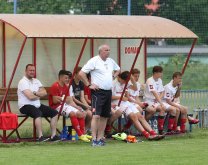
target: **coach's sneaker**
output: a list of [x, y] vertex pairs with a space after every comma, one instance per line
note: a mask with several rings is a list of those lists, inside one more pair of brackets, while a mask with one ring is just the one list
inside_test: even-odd
[[92, 136], [91, 136], [87, 134], [85, 135], [87, 139], [91, 140], [92, 138]]
[[80, 137], [79, 135], [79, 140], [81, 140], [85, 142], [90, 142], [90, 141], [85, 135], [81, 135]]
[[36, 142], [45, 142], [49, 140], [50, 140], [50, 138], [46, 138], [42, 136], [36, 140], [38, 141]]
[[105, 146], [106, 144], [104, 140], [103, 139], [99, 139], [101, 140], [97, 141], [97, 146]]
[[91, 143], [92, 147], [96, 147], [98, 142], [96, 140], [92, 140], [92, 145]]

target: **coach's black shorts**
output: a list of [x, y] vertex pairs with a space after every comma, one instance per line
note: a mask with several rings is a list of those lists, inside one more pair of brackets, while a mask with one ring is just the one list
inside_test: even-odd
[[53, 109], [48, 106], [41, 104], [42, 105], [38, 108], [34, 107], [36, 106], [30, 105], [24, 105], [24, 106], [20, 108], [20, 112], [23, 114], [27, 114], [26, 115], [36, 119], [36, 118], [41, 117], [48, 117], [52, 118], [58, 114], [58, 111], [57, 111]]
[[110, 90], [104, 90], [100, 89], [98, 90], [91, 90], [92, 106], [93, 111], [93, 115], [98, 115], [102, 117], [106, 117], [106, 118], [110, 117], [111, 107], [111, 103], [112, 91]]

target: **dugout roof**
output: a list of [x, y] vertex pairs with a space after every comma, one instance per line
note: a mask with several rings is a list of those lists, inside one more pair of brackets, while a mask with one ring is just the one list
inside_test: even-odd
[[31, 14], [0, 14], [0, 21], [7, 23], [15, 28], [28, 38], [38, 37], [43, 38], [199, 38], [194, 33], [187, 28], [180, 24], [171, 20], [159, 17], [153, 16], [112, 16], [104, 15], [106, 16], [98, 15], [53, 15]]

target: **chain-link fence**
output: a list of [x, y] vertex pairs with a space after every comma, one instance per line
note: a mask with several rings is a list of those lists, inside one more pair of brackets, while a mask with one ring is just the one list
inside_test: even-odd
[[[89, 14], [112, 15], [127, 15], [128, 12], [131, 15], [149, 15], [158, 16], [170, 19], [182, 24], [190, 29], [198, 35], [199, 39], [198, 44], [208, 44], [208, 18], [207, 20], [208, 13], [208, 9], [207, 0], [170, 0], [114, 0], [34, 0], [0, 0], [0, 13], [14, 13], [12, 12], [20, 13], [24, 13], [57, 14]], [[187, 41], [166, 41], [175, 43], [186, 44]]]

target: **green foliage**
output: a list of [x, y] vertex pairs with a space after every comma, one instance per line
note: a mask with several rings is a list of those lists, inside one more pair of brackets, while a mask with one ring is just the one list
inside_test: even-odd
[[13, 13], [13, 3], [10, 2], [9, 4], [6, 0], [0, 0], [0, 13]]
[[28, 13], [32, 14], [36, 13], [45, 14], [64, 14], [69, 13], [69, 10], [74, 3], [72, 0], [44, 0], [46, 1], [40, 0], [36, 0], [34, 5], [34, 0], [18, 0], [18, 13]]
[[[17, 7], [18, 5], [17, 13], [28, 13], [55, 14], [90, 14], [113, 15], [127, 15], [127, 0], [91, 0], [35, 0], [17, 0]], [[198, 43], [201, 44], [207, 44], [208, 40], [208, 18], [208, 9], [207, 0], [159, 0], [159, 7], [152, 15], [158, 16], [170, 19], [179, 23], [185, 26], [190, 29], [199, 36]], [[131, 0], [131, 15], [148, 15], [148, 11], [145, 9], [144, 5], [151, 3], [151, 0], [146, 0], [142, 1], [136, 0]], [[13, 1], [0, 0], [0, 13], [13, 13]], [[188, 44], [192, 42], [189, 40], [167, 40], [167, 43], [172, 44]]]
[[[190, 60], [183, 76], [183, 89], [207, 89], [208, 83], [208, 79], [206, 69], [207, 71], [207, 64], [204, 64], [198, 61]], [[170, 57], [167, 63], [160, 63], [159, 65], [163, 67], [163, 83], [164, 85], [168, 83], [172, 78], [172, 74], [177, 71], [181, 71], [184, 65], [186, 58], [187, 57], [181, 54], [177, 54], [174, 56]], [[150, 67], [149, 69], [148, 67], [148, 76], [149, 78], [152, 74], [152, 68], [154, 67]]]

